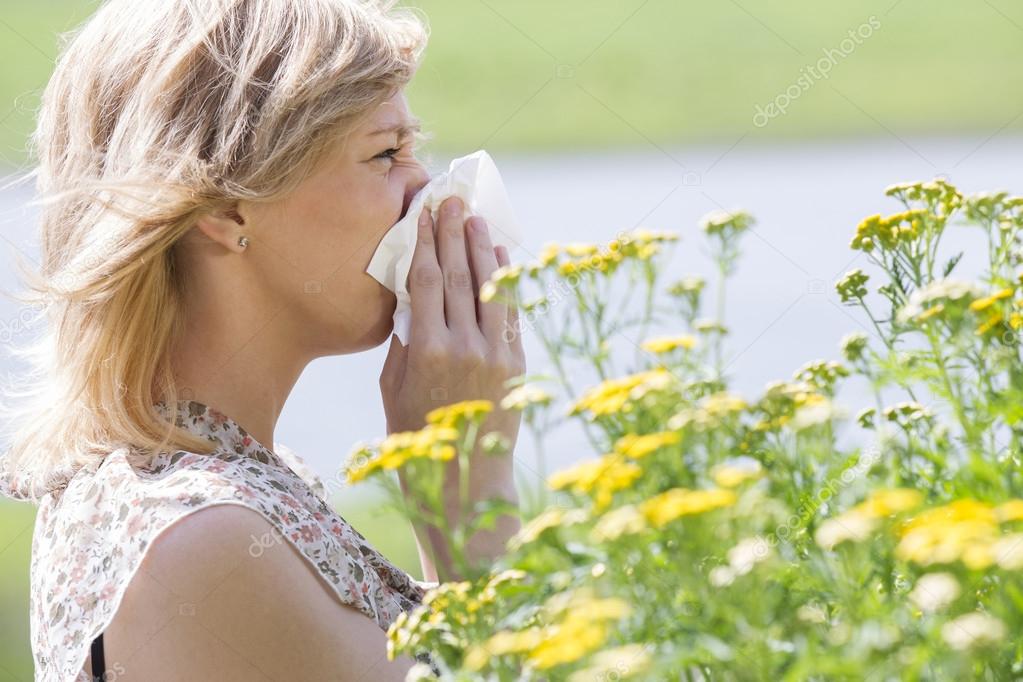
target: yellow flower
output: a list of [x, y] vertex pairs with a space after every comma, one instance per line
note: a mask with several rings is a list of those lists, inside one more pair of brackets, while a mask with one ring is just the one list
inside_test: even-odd
[[531, 405], [541, 404], [542, 405], [548, 405], [552, 399], [551, 395], [537, 386], [529, 384], [524, 384], [513, 389], [501, 400], [500, 405], [503, 409], [510, 410], [524, 410]]
[[998, 516], [990, 505], [970, 499], [961, 499], [944, 506], [927, 510], [907, 522], [902, 528], [900, 541], [896, 548], [896, 557], [926, 566], [935, 563], [949, 563], [960, 559], [970, 569], [981, 569], [995, 562], [991, 546], [998, 534]]
[[499, 291], [497, 284], [492, 281], [488, 280], [481, 285], [479, 296], [479, 300], [484, 303], [492, 301]]
[[1004, 320], [1003, 315], [999, 311], [990, 316], [987, 320], [978, 326], [975, 332], [978, 335], [982, 336], [988, 332]]
[[446, 425], [429, 424], [418, 431], [399, 432], [389, 435], [380, 445], [380, 459], [389, 462], [387, 468], [395, 468], [411, 458], [421, 457], [439, 460], [449, 460], [456, 454], [452, 443], [457, 441], [459, 434], [457, 430]]
[[561, 621], [542, 629], [543, 638], [527, 655], [528, 660], [538, 669], [546, 669], [554, 666], [579, 660], [587, 654], [601, 647], [607, 638], [607, 621], [620, 619], [630, 614], [633, 610], [625, 600], [614, 598], [596, 598], [592, 587], [586, 586], [558, 593], [548, 599], [542, 610], [546, 620], [562, 617]]
[[540, 631], [535, 629], [531, 629], [521, 632], [511, 632], [509, 631], [499, 632], [492, 636], [487, 642], [492, 651], [500, 654], [526, 650], [530, 649], [538, 645], [543, 640], [539, 637]]
[[614, 446], [614, 451], [634, 459], [639, 459], [668, 445], [680, 443], [681, 436], [678, 432], [670, 431], [663, 431], [644, 435], [628, 434], [618, 439]]
[[637, 247], [636, 257], [641, 260], [648, 260], [653, 256], [657, 254], [660, 250], [658, 244], [644, 244]]
[[495, 269], [490, 275], [489, 280], [501, 285], [509, 285], [517, 283], [521, 277], [524, 267], [520, 264], [508, 264], [510, 265], [501, 266]]
[[675, 380], [669, 371], [663, 368], [658, 368], [615, 379], [608, 379], [597, 386], [586, 391], [583, 395], [570, 409], [569, 415], [576, 415], [588, 410], [594, 417], [614, 414], [620, 411], [627, 412], [631, 410], [630, 400], [638, 399], [651, 390], [662, 390], [668, 388]]
[[532, 628], [519, 632], [504, 630], [494, 634], [482, 644], [474, 644], [467, 652], [463, 664], [466, 669], [475, 672], [481, 670], [490, 660], [494, 656], [498, 656], [529, 651], [539, 645], [543, 640], [543, 631], [539, 628]]
[[652, 645], [644, 645], [633, 643], [598, 652], [594, 655], [592, 660], [585, 669], [575, 671], [569, 675], [566, 682], [591, 682], [595, 680], [610, 680], [623, 679], [644, 672], [648, 667], [651, 659], [650, 650]]
[[913, 318], [918, 322], [923, 322], [942, 313], [945, 309], [945, 305], [940, 303], [924, 310]]
[[860, 513], [847, 512], [826, 520], [816, 530], [814, 538], [816, 543], [823, 548], [830, 550], [839, 544], [848, 540], [859, 541], [865, 540], [878, 523], [876, 519]]
[[491, 412], [494, 404], [488, 400], [470, 400], [459, 402], [432, 410], [426, 415], [426, 421], [430, 424], [446, 426], [458, 426], [465, 420], [474, 420]]
[[485, 645], [477, 644], [472, 644], [466, 653], [462, 664], [465, 669], [471, 672], [477, 672], [487, 665], [491, 659], [492, 653]]
[[561, 251], [560, 245], [554, 242], [549, 242], [544, 245], [538, 258], [541, 266], [546, 267], [556, 262]]
[[548, 507], [524, 525], [508, 542], [509, 548], [513, 550], [536, 540], [542, 533], [550, 528], [568, 525], [585, 521], [589, 517], [586, 509], [574, 509], [567, 511], [560, 507]]
[[987, 297], [976, 299], [969, 306], [972, 311], [981, 311], [990, 307], [1000, 300], [1011, 297], [1015, 291], [1011, 288], [1004, 288]]
[[635, 505], [623, 505], [604, 514], [599, 518], [590, 533], [590, 538], [595, 544], [616, 539], [622, 535], [640, 532], [646, 528], [646, 519]]
[[656, 354], [667, 353], [680, 348], [691, 350], [697, 345], [697, 341], [696, 337], [687, 334], [685, 335], [653, 338], [645, 341], [641, 344], [642, 349]]
[[603, 622], [591, 620], [584, 615], [572, 615], [561, 624], [553, 627], [549, 635], [528, 654], [528, 658], [536, 668], [542, 670], [581, 659], [585, 655], [601, 647], [606, 640], [607, 634], [607, 627]]
[[635, 243], [641, 245], [671, 241], [677, 241], [679, 238], [677, 234], [667, 231], [655, 231], [644, 227], [640, 227], [622, 235], [619, 241], [625, 244], [631, 244]]
[[569, 255], [575, 257], [582, 257], [597, 254], [599, 251], [598, 247], [594, 244], [588, 243], [571, 243], [564, 246], [564, 251]]
[[569, 260], [561, 263], [558, 267], [558, 273], [564, 276], [570, 276], [579, 273], [579, 265], [574, 261]]
[[714, 417], [726, 416], [730, 414], [740, 412], [747, 407], [746, 402], [740, 397], [725, 391], [721, 391], [710, 395], [705, 398], [703, 402], [702, 407], [708, 414]]
[[921, 504], [923, 500], [922, 494], [916, 490], [903, 488], [875, 490], [866, 500], [852, 509], [867, 516], [876, 518], [889, 516], [893, 514], [913, 509]]
[[352, 452], [346, 474], [349, 483], [358, 483], [376, 471], [398, 469], [411, 459], [422, 458], [443, 461], [452, 459], [457, 453], [454, 444], [459, 436], [459, 432], [451, 427], [430, 424], [417, 431], [398, 432], [390, 435], [377, 446], [359, 446]]
[[736, 497], [735, 493], [729, 490], [716, 489], [700, 490], [692, 490], [681, 488], [673, 488], [641, 503], [640, 509], [651, 524], [658, 528], [681, 516], [701, 513], [734, 504]]
[[610, 453], [596, 460], [585, 461], [569, 469], [558, 472], [549, 477], [548, 484], [553, 491], [571, 487], [574, 492], [581, 494], [592, 494], [595, 502], [595, 509], [599, 511], [605, 508], [610, 504], [613, 492], [629, 487], [642, 474], [642, 470], [638, 465], [626, 461], [619, 453]]
[[1013, 499], [998, 506], [995, 510], [996, 516], [1000, 522], [1005, 522], [1023, 519], [1023, 500], [1017, 499]]
[[496, 574], [491, 576], [487, 583], [480, 592], [479, 599], [481, 603], [490, 603], [495, 601], [497, 597], [497, 587], [505, 583], [520, 581], [527, 576], [526, 572], [519, 569], [506, 569]]
[[711, 475], [715, 483], [721, 488], [734, 488], [746, 481], [763, 477], [763, 468], [759, 461], [747, 456], [741, 456], [722, 463], [714, 467], [711, 471]]
[[613, 597], [603, 598], [597, 597], [592, 585], [585, 584], [578, 587], [557, 592], [550, 596], [543, 605], [543, 613], [548, 621], [562, 614], [570, 615], [583, 612], [587, 616], [597, 619], [619, 618], [628, 615], [632, 610], [628, 603], [618, 598]]

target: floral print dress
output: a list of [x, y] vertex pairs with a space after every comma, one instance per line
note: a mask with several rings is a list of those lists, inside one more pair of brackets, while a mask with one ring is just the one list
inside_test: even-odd
[[[65, 471], [40, 500], [32, 543], [30, 617], [30, 631], [37, 682], [88, 682], [91, 678], [83, 668], [93, 639], [111, 623], [117, 608], [148, 547], [163, 530], [189, 513], [217, 504], [239, 504], [259, 512], [297, 549], [334, 589], [340, 600], [362, 612], [385, 631], [398, 614], [417, 606], [432, 583], [419, 582], [386, 559], [328, 504], [323, 483], [294, 452], [276, 442], [273, 452], [259, 443], [231, 418], [193, 399], [177, 402], [175, 424], [221, 445], [213, 454], [204, 455], [182, 451], [161, 453], [145, 468], [129, 463], [125, 447], [112, 452], [98, 464]], [[0, 474], [0, 493], [16, 499], [28, 499], [28, 493], [14, 480]], [[158, 402], [155, 409], [170, 419], [168, 405]], [[434, 667], [425, 651], [416, 659]]]

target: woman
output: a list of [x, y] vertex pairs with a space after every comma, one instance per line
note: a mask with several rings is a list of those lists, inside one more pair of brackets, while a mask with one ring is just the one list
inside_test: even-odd
[[[428, 179], [413, 150], [419, 135], [403, 94], [426, 44], [427, 28], [412, 11], [366, 0], [108, 0], [68, 44], [45, 92], [36, 137], [38, 187], [45, 197], [39, 272], [26, 272], [49, 327], [29, 355], [37, 365], [17, 411], [0, 481], [8, 495], [40, 503], [33, 545], [31, 615], [32, 643], [38, 680], [402, 679], [415, 660], [386, 660], [386, 629], [398, 614], [419, 604], [426, 586], [392, 565], [326, 503], [323, 486], [295, 455], [273, 440], [274, 425], [304, 366], [317, 357], [367, 350], [389, 339], [396, 298], [364, 272], [376, 246]], [[428, 211], [422, 216], [410, 280], [412, 327], [408, 348], [393, 339], [379, 380], [389, 432], [419, 428], [428, 409], [465, 399], [501, 399], [504, 380], [526, 371], [521, 340], [504, 338], [505, 324], [517, 329], [514, 309], [478, 301], [478, 287], [508, 256], [491, 246], [485, 223], [476, 216], [464, 222], [457, 198], [445, 201], [435, 225]], [[510, 455], [474, 460], [471, 496], [516, 499]], [[494, 530], [473, 536], [467, 551], [476, 561], [496, 558], [518, 523], [506, 515]], [[457, 579], [432, 532], [417, 538], [425, 580]], [[519, 416], [498, 410], [486, 425], [516, 442]]]

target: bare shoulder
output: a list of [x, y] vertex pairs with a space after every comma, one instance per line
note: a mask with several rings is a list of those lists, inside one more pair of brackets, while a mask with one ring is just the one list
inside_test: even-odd
[[236, 504], [219, 504], [187, 514], [155, 538], [140, 569], [129, 586], [113, 622], [104, 635], [107, 667], [119, 672], [118, 680], [273, 679], [361, 680], [402, 680], [414, 661], [406, 656], [389, 662], [386, 657], [386, 635], [375, 622], [355, 608], [343, 603], [310, 563], [258, 511]]

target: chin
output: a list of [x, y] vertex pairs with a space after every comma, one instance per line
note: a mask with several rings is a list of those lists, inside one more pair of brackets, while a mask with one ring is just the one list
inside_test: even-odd
[[357, 351], [369, 350], [387, 342], [390, 338], [393, 330], [393, 319], [394, 307], [381, 309], [379, 316], [369, 324], [360, 338], [356, 340]]
[[366, 312], [372, 315], [374, 319], [366, 320], [366, 324], [360, 337], [354, 340], [354, 347], [350, 352], [359, 352], [377, 347], [389, 340], [393, 330], [393, 318], [397, 302], [395, 295], [381, 285], [379, 298], [371, 303], [367, 301]]

